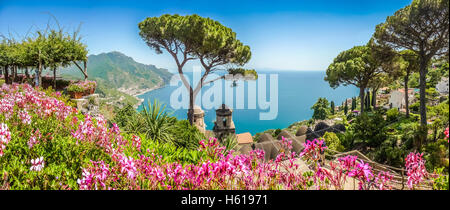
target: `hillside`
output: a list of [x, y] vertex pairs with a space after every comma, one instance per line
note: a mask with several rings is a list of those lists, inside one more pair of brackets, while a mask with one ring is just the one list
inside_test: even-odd
[[[139, 90], [150, 89], [168, 82], [172, 74], [165, 69], [160, 69], [153, 65], [142, 64], [135, 61], [131, 58], [119, 52], [111, 52], [107, 53], [103, 53], [96, 55], [90, 55], [88, 58], [88, 74], [90, 79], [127, 93], [134, 96]], [[62, 70], [63, 77], [78, 78], [83, 78], [82, 74], [75, 66], [71, 66]]]

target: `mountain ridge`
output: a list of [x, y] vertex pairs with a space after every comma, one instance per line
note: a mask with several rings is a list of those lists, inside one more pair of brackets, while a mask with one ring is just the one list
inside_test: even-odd
[[[167, 83], [172, 75], [167, 69], [158, 68], [154, 65], [143, 64], [137, 62], [131, 57], [117, 51], [112, 51], [88, 56], [87, 71], [90, 80], [93, 80], [102, 83], [104, 83], [108, 86], [118, 89], [136, 89], [134, 90], [154, 88], [160, 85]], [[79, 78], [83, 78], [82, 74], [76, 66], [71, 66], [61, 70], [63, 76], [66, 76]]]

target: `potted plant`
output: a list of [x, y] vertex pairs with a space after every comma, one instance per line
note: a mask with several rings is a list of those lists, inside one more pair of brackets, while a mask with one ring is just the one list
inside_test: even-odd
[[78, 99], [82, 98], [84, 90], [84, 89], [77, 84], [72, 84], [68, 86], [67, 90], [71, 97], [71, 98]]
[[94, 94], [95, 92], [96, 87], [97, 85], [95, 81], [90, 81], [89, 80], [88, 85], [90, 92], [90, 94]]

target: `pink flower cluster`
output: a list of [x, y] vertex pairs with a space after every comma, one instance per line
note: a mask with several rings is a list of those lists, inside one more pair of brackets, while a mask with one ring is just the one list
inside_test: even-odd
[[141, 149], [141, 140], [139, 136], [133, 135], [132, 137], [132, 141], [133, 147], [134, 145], [139, 152]]
[[107, 177], [108, 178], [109, 178], [111, 174], [110, 170], [109, 165], [104, 163], [104, 161], [91, 161], [92, 167], [83, 170], [82, 174], [83, 178], [77, 180], [78, 185], [79, 185], [81, 190], [86, 190], [93, 189], [97, 190], [102, 189], [111, 189], [106, 186]]
[[323, 139], [319, 140], [315, 139], [312, 141], [306, 140], [306, 143], [304, 143], [304, 149], [300, 154], [301, 157], [305, 157], [305, 158], [314, 162], [316, 162], [320, 159], [321, 155], [325, 150], [328, 147], [326, 147]]
[[24, 124], [29, 125], [31, 124], [31, 117], [28, 113], [27, 111], [22, 110], [18, 112], [20, 113], [18, 114], [20, 119], [22, 120], [20, 121]]
[[71, 121], [74, 123], [79, 123], [76, 130], [72, 131], [72, 136], [79, 141], [89, 142], [94, 143], [104, 149], [107, 153], [112, 154], [116, 154], [120, 153], [124, 150], [124, 146], [128, 144], [127, 140], [124, 139], [122, 135], [120, 135], [120, 131], [116, 124], [113, 124], [113, 128], [108, 129], [106, 121], [102, 116], [100, 116], [94, 119], [89, 115], [85, 115], [84, 121], [76, 118]]
[[6, 145], [8, 144], [11, 139], [11, 134], [8, 128], [7, 124], [1, 123], [0, 126], [0, 157], [4, 155], [4, 150], [6, 149]]
[[0, 112], [4, 115], [6, 120], [8, 120], [12, 117], [17, 114], [21, 123], [27, 125], [31, 124], [32, 114], [36, 114], [39, 118], [46, 119], [53, 116], [62, 121], [64, 121], [69, 115], [77, 112], [77, 110], [67, 105], [63, 102], [53, 97], [48, 96], [44, 93], [34, 88], [28, 84], [18, 85], [19, 84], [8, 85], [4, 84], [0, 89]]
[[39, 142], [39, 140], [42, 136], [39, 130], [40, 129], [36, 129], [36, 130], [30, 137], [29, 141], [27, 143], [30, 149], [32, 149], [34, 145], [38, 144]]
[[423, 153], [411, 153], [406, 157], [405, 162], [405, 166], [407, 173], [408, 178], [407, 180], [407, 184], [409, 188], [413, 189], [423, 181], [424, 181], [425, 177], [426, 177], [427, 173], [425, 166], [425, 161], [423, 158]]
[[[45, 120], [52, 117], [64, 122], [68, 116], [77, 113], [78, 111], [72, 107], [67, 105], [62, 101], [55, 98], [62, 96], [57, 92], [53, 95], [47, 95], [46, 93], [34, 88], [28, 84], [15, 84], [9, 85], [3, 84], [0, 88], [0, 120], [5, 120], [6, 122], [0, 124], [0, 156], [3, 156], [7, 145], [11, 139], [11, 133], [8, 128], [8, 124], [11, 126], [24, 125], [27, 127], [32, 124], [33, 115]], [[39, 143], [41, 136], [39, 129], [36, 129], [31, 135], [28, 144], [30, 149], [35, 145]], [[41, 170], [44, 163], [40, 158], [31, 161], [33, 165], [30, 169], [34, 170]]]
[[449, 127], [447, 127], [445, 131], [444, 132], [444, 133], [446, 137], [445, 137], [448, 141], [449, 143]]
[[40, 158], [32, 159], [31, 162], [32, 165], [30, 169], [32, 171], [41, 171], [44, 167], [45, 161], [44, 163], [43, 157], [38, 157]]
[[207, 156], [210, 157], [219, 157], [223, 156], [222, 153], [225, 149], [225, 147], [221, 147], [217, 139], [215, 138], [210, 138], [208, 141], [202, 140], [199, 142], [200, 146], [199, 151], [203, 151], [206, 152]]

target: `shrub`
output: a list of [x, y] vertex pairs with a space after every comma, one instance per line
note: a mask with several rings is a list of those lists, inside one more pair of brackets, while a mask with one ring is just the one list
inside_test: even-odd
[[391, 109], [386, 112], [386, 118], [388, 122], [395, 122], [398, 118], [400, 114], [397, 108], [393, 108]]
[[357, 117], [351, 126], [352, 126], [354, 132], [354, 136], [358, 141], [366, 143], [369, 147], [378, 147], [386, 138], [386, 122], [381, 114], [377, 112], [373, 113], [364, 113]]
[[411, 104], [409, 107], [412, 112], [418, 113], [419, 111], [420, 106], [420, 102], [418, 100], [418, 102]]
[[135, 109], [131, 104], [127, 104], [127, 105], [120, 109], [116, 108], [115, 113], [115, 115], [112, 121], [117, 124], [120, 128], [122, 128], [125, 130], [129, 130], [131, 125], [132, 125], [132, 121], [134, 121], [137, 117], [138, 113]]
[[317, 102], [310, 108], [315, 111], [313, 113], [312, 119], [321, 120], [325, 120], [330, 114], [329, 103], [327, 99], [325, 98], [319, 98]]
[[190, 125], [189, 121], [185, 120], [179, 120], [181, 121], [177, 121], [171, 129], [170, 132], [173, 136], [173, 142], [177, 147], [181, 147], [190, 149], [194, 149], [198, 148], [199, 144], [197, 143], [203, 139], [205, 139], [205, 136], [199, 131], [197, 127], [193, 126]]
[[344, 151], [344, 148], [340, 141], [340, 140], [336, 134], [332, 132], [326, 132], [323, 137], [324, 140], [328, 148], [332, 150], [340, 152]]

